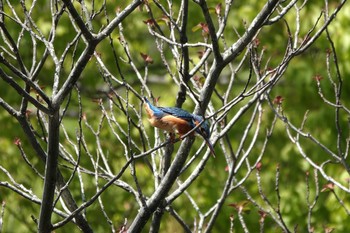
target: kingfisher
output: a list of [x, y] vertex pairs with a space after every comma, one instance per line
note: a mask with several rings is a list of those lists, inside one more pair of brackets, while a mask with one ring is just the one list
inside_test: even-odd
[[215, 158], [215, 152], [213, 146], [209, 140], [210, 136], [210, 131], [208, 123], [202, 116], [190, 113], [180, 108], [176, 107], [160, 107], [152, 105], [148, 99], [144, 96], [144, 105], [146, 112], [148, 116], [148, 119], [152, 126], [162, 129], [171, 133], [178, 133], [181, 139], [191, 130], [198, 126], [190, 135], [194, 135], [196, 133], [202, 136], [209, 148]]

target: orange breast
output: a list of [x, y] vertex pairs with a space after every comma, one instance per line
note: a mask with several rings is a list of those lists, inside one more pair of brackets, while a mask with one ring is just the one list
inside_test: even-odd
[[177, 133], [181, 136], [185, 134], [193, 128], [189, 125], [187, 121], [177, 117], [175, 117], [171, 115], [166, 115], [168, 116], [164, 116], [161, 120], [168, 125], [171, 125], [173, 129], [173, 130], [177, 131]]
[[152, 126], [155, 127], [162, 129], [169, 132], [176, 132], [181, 136], [185, 134], [191, 130], [192, 128], [188, 123], [187, 121], [177, 117], [171, 115], [167, 115], [159, 119], [155, 117], [153, 111], [150, 109], [148, 104], [144, 104], [145, 109], [148, 116], [148, 119]]

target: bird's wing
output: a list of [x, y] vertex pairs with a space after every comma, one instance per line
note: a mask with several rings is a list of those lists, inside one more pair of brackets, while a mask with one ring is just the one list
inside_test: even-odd
[[158, 107], [160, 110], [167, 114], [183, 119], [189, 122], [192, 122], [193, 118], [193, 115], [190, 113], [180, 108], [174, 107]]
[[144, 99], [148, 108], [148, 109], [152, 111], [155, 117], [160, 118], [167, 114], [176, 117], [180, 118], [192, 123], [193, 119], [193, 115], [190, 113], [180, 108], [176, 107], [160, 107], [152, 105], [149, 100], [145, 97], [144, 98]]

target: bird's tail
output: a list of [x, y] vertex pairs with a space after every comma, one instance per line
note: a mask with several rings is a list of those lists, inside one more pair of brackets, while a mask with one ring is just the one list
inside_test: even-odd
[[151, 104], [149, 100], [148, 101], [147, 97], [143, 97], [144, 101], [148, 104]]

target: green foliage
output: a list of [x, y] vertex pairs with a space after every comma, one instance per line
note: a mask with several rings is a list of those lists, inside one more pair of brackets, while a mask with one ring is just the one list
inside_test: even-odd
[[[308, 51], [291, 62], [283, 79], [270, 94], [272, 98], [281, 94], [284, 100], [282, 105], [285, 116], [297, 125], [302, 123], [305, 112], [309, 111], [305, 128], [329, 148], [335, 151], [337, 132], [334, 120], [335, 111], [322, 103], [314, 77], [319, 74], [324, 78], [320, 82], [323, 92], [330, 101], [334, 101], [334, 90], [327, 77], [326, 64], [326, 57], [329, 44], [324, 34]], [[286, 127], [282, 122], [278, 122], [267, 146], [260, 173], [262, 190], [276, 209], [278, 200], [275, 189], [276, 177], [276, 168], [279, 167], [280, 208], [286, 224], [290, 229], [297, 225], [300, 232], [307, 232], [307, 203], [305, 198], [308, 189], [306, 179], [308, 172], [310, 181], [310, 201], [315, 197], [316, 188], [312, 168], [303, 159], [286, 135]], [[92, 57], [79, 82], [81, 101], [86, 120], [96, 131], [100, 125], [101, 146], [116, 173], [126, 161], [123, 146], [114, 135], [106, 119], [102, 119], [101, 107], [94, 100], [101, 97], [103, 106], [108, 110], [108, 99], [103, 91], [106, 86], [95, 60]], [[140, 53], [150, 54], [154, 62], [147, 66], [148, 73], [161, 78], [150, 85], [153, 95], [160, 98], [161, 105], [173, 106], [178, 88], [166, 75], [166, 68], [163, 64], [153, 37], [149, 34], [145, 22], [149, 16], [146, 11], [139, 9], [123, 24], [124, 34], [131, 50], [131, 55], [137, 67], [146, 67]], [[43, 179], [33, 180], [33, 171], [25, 164], [17, 147], [12, 141], [19, 137], [30, 162], [42, 173], [45, 167], [30, 147], [16, 121], [1, 109], [0, 114], [0, 146], [1, 150], [0, 165], [6, 168], [18, 182], [29, 188], [41, 198]], [[228, 173], [225, 169], [226, 161], [221, 153], [217, 158], [210, 158], [203, 173], [188, 189], [204, 214], [220, 196]], [[6, 201], [3, 232], [36, 232], [36, 227], [30, 216], [38, 217], [38, 206], [0, 186], [0, 202]], [[321, 192], [312, 216], [315, 232], [322, 232], [322, 224], [336, 228], [336, 232], [350, 232], [350, 226], [347, 222], [348, 216], [335, 197], [332, 192]], [[349, 16], [349, 5], [346, 5], [328, 31], [334, 41], [343, 80], [344, 90], [350, 90], [350, 69], [347, 63], [350, 55]], [[130, 222], [137, 213], [138, 207], [131, 194], [120, 188], [112, 187], [100, 197], [107, 213], [116, 228], [120, 227], [126, 218]], [[224, 37], [229, 45], [238, 39], [235, 30], [241, 35], [264, 3], [264, 1], [235, 1]], [[109, 70], [115, 71], [116, 76], [120, 75], [110, 48], [110, 42], [116, 47], [117, 55], [126, 61], [119, 64], [126, 81], [141, 94], [143, 90], [119, 43], [120, 35], [117, 29], [111, 36], [111, 40], [106, 40], [99, 45], [97, 49]], [[288, 32], [285, 24], [282, 20], [278, 24], [267, 28], [258, 35], [260, 42], [258, 50], [264, 49], [269, 55], [265, 57], [265, 63], [269, 58], [271, 67], [275, 67], [283, 57]], [[233, 190], [219, 215], [217, 223], [213, 232], [229, 232], [231, 215], [234, 219], [234, 232], [242, 232], [236, 209], [229, 204], [247, 201], [243, 190], [239, 188]], [[78, 95], [76, 91], [71, 96], [66, 118], [63, 123], [70, 138], [76, 139], [78, 126], [79, 103], [77, 99]], [[65, 27], [61, 25], [56, 29], [55, 52], [60, 56], [68, 42], [72, 41], [75, 29], [71, 24], [67, 14], [63, 14], [62, 21], [67, 23]], [[96, 191], [96, 185], [91, 182], [93, 175], [82, 172], [82, 176], [86, 197], [81, 197], [78, 177], [74, 178], [70, 186], [78, 205], [92, 197]], [[190, 6], [189, 36], [188, 41], [194, 43], [203, 40], [199, 24], [204, 20], [202, 15], [198, 14], [199, 7], [191, 1]], [[96, 202], [87, 209], [86, 215], [95, 232], [105, 232], [110, 229], [99, 206]], [[151, 195], [154, 190], [153, 177], [145, 161], [136, 161], [135, 169], [140, 178], [139, 183], [146, 195]], [[321, 7], [322, 1], [313, 1], [306, 5], [307, 9], [300, 17], [303, 21], [300, 38], [306, 35], [308, 27], [314, 24], [319, 15], [315, 8]], [[41, 9], [37, 8], [32, 14], [44, 35], [48, 36], [51, 29], [51, 15], [42, 13], [42, 8], [48, 12], [49, 2], [43, 1]], [[199, 221], [198, 216], [186, 206], [193, 206], [184, 194], [173, 203], [173, 208], [185, 219]], [[243, 212], [249, 231], [258, 232], [260, 215], [254, 204], [249, 202], [247, 208], [251, 211]], [[245, 127], [250, 119], [241, 118], [228, 134], [232, 147], [236, 149]], [[52, 61], [48, 60], [39, 76], [40, 83], [49, 94], [53, 81]], [[266, 206], [258, 192], [256, 171], [253, 171], [245, 184], [245, 189], [259, 204]], [[17, 95], [0, 79], [0, 96], [18, 109], [21, 103]], [[73, 63], [84, 48], [84, 41], [80, 40], [68, 55], [70, 63], [66, 63], [61, 74], [64, 77], [68, 75]], [[33, 46], [29, 35], [25, 32], [20, 51], [26, 65], [31, 66], [32, 56], [30, 46]], [[89, 150], [93, 155], [98, 150], [95, 136], [82, 121], [85, 140]], [[300, 140], [307, 154], [315, 159], [327, 156], [322, 150], [317, 150], [309, 140]], [[161, 224], [161, 232], [181, 232], [181, 228], [171, 215], [165, 214], [167, 224]], [[128, 123], [125, 113], [115, 107], [112, 112], [116, 117], [121, 129], [128, 129]], [[267, 129], [271, 126], [274, 115], [266, 103], [266, 109], [262, 116], [263, 126]], [[345, 171], [338, 172], [330, 163], [325, 170], [335, 176], [341, 174], [344, 186], [349, 178]], [[123, 8], [124, 0], [117, 6], [107, 0], [107, 15], [112, 18], [117, 7]], [[61, 158], [59, 163], [67, 180], [70, 176], [72, 167]], [[80, 161], [82, 166], [91, 168], [90, 155], [84, 149]], [[276, 232], [275, 223], [268, 216], [265, 220], [265, 232]], [[143, 121], [149, 137], [155, 132], [144, 119], [140, 121], [134, 114], [131, 118], [140, 125]], [[245, 64], [237, 79], [246, 80], [249, 74], [249, 64]], [[263, 146], [263, 134], [260, 142], [252, 152], [251, 158], [257, 158]], [[227, 84], [222, 76], [216, 88], [219, 97]], [[140, 143], [143, 136], [134, 127], [129, 135]], [[71, 223], [55, 232], [79, 232]], [[349, 196], [336, 188], [335, 193], [349, 206]], [[106, 24], [104, 17], [98, 15], [91, 28]], [[62, 145], [71, 153], [74, 149], [66, 139], [62, 132]], [[136, 109], [141, 107], [140, 100], [133, 96], [128, 96]], [[163, 16], [151, 1], [150, 6], [155, 13], [154, 18], [159, 19]], [[295, 15], [291, 14], [285, 19], [293, 32], [293, 22]], [[11, 33], [15, 37], [22, 30], [14, 22]], [[137, 188], [131, 176], [124, 176], [122, 180]], [[126, 97], [128, 91], [123, 87], [115, 87], [121, 96]], [[343, 103], [350, 99], [350, 92], [343, 91], [341, 98]], [[43, 53], [45, 48], [44, 44], [38, 44], [37, 60]], [[187, 100], [183, 107], [191, 112], [194, 108], [194, 104]], [[198, 48], [191, 48], [189, 52], [194, 59], [198, 59]], [[236, 85], [231, 95], [236, 96], [245, 86]], [[342, 114], [340, 125], [348, 125], [348, 119]], [[236, 181], [242, 179], [246, 171], [242, 170], [236, 176]], [[170, 46], [164, 46], [166, 56], [171, 57]], [[165, 23], [159, 23], [165, 33], [169, 33]], [[220, 102], [218, 97], [214, 96], [212, 100], [214, 105]], [[0, 181], [7, 180], [6, 176], [0, 171]], [[209, 7], [215, 7], [216, 1], [208, 1]], [[31, 106], [32, 112], [30, 117], [35, 117], [36, 113], [35, 108]], [[200, 143], [197, 141], [192, 152], [195, 153]], [[331, 80], [338, 79], [333, 69]], [[105, 179], [99, 179], [99, 188], [104, 184]], [[121, 136], [121, 141], [127, 143], [127, 136]], [[55, 215], [54, 222], [63, 219]], [[75, 0], [75, 5], [78, 9], [81, 5]], [[228, 75], [228, 71], [224, 69], [223, 76]], [[169, 68], [175, 73], [175, 65]], [[194, 223], [186, 222], [194, 228]], [[175, 9], [179, 7], [174, 0]], [[183, 176], [191, 172], [192, 167]], [[160, 132], [162, 141], [165, 137]], [[227, 116], [232, 118], [233, 112]], [[234, 109], [240, 109], [238, 104]], [[141, 153], [135, 149], [134, 153]], [[195, 139], [201, 142], [201, 138]]]

